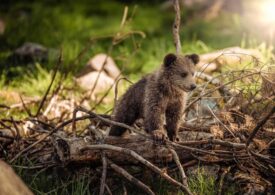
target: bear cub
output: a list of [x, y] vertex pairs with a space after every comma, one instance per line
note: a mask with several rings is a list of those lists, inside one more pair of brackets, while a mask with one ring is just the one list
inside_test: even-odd
[[[196, 87], [194, 76], [195, 66], [199, 61], [199, 56], [196, 54], [186, 55], [184, 56], [172, 54], [167, 54], [164, 59], [160, 69], [144, 77], [136, 83], [132, 85], [116, 104], [114, 111], [114, 120], [131, 126], [137, 119], [142, 118], [144, 119], [144, 126], [146, 131], [152, 135], [155, 140], [163, 140], [167, 137], [164, 129], [166, 129], [168, 137], [172, 142], [178, 140], [178, 130], [185, 106], [187, 98], [187, 93], [195, 89]], [[110, 130], [109, 135], [114, 136], [121, 136], [127, 129], [113, 125]], [[164, 128], [165, 121], [166, 119], [166, 125]]]

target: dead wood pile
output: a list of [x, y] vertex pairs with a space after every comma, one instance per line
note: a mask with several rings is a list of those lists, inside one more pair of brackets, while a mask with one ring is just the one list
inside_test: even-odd
[[[202, 84], [198, 91], [191, 96], [186, 111], [186, 122], [181, 126], [180, 141], [176, 143], [168, 141], [164, 143], [156, 143], [142, 129], [142, 120], [132, 127], [112, 121], [110, 115], [98, 114], [81, 106], [81, 101], [75, 100], [73, 106], [65, 109], [61, 105], [70, 100], [62, 98], [66, 90], [59, 86], [59, 91], [50, 98], [43, 98], [40, 112], [37, 116], [31, 115], [27, 119], [17, 120], [10, 118], [0, 120], [1, 132], [0, 136], [1, 148], [0, 152], [1, 158], [10, 163], [16, 165], [17, 163], [31, 160], [34, 164], [23, 168], [30, 169], [49, 169], [55, 167], [75, 166], [80, 167], [102, 167], [102, 176], [96, 178], [101, 183], [99, 188], [102, 194], [105, 189], [111, 189], [105, 175], [113, 171], [149, 194], [154, 194], [150, 187], [139, 178], [134, 176], [127, 170], [127, 166], [135, 166], [152, 171], [182, 191], [191, 194], [188, 188], [185, 170], [194, 165], [201, 164], [219, 165], [221, 170], [229, 170], [222, 173], [221, 183], [226, 175], [231, 175], [232, 179], [242, 187], [238, 190], [251, 193], [270, 192], [274, 191], [275, 166], [274, 146], [275, 132], [274, 114], [275, 110], [274, 93], [266, 93], [265, 83], [272, 80], [268, 78], [269, 73], [258, 70], [248, 70], [234, 71], [229, 79], [228, 74], [219, 75], [219, 80], [208, 75], [198, 78], [209, 80]], [[263, 78], [265, 82], [256, 90], [249, 93], [237, 91], [236, 82], [245, 81], [251, 86], [255, 80]], [[120, 125], [128, 128], [133, 133], [121, 138], [107, 136], [108, 129], [112, 124]], [[172, 177], [174, 172], [181, 174], [181, 180], [177, 180]], [[19, 109], [28, 110], [28, 106], [22, 103], [21, 107], [16, 107], [11, 109]], [[61, 113], [56, 117], [53, 113]], [[274, 85], [270, 81], [268, 85]], [[223, 185], [220, 186], [222, 192]]]

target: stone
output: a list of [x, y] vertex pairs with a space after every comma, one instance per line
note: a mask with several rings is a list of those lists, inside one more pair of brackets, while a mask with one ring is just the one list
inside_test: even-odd
[[[103, 70], [101, 73], [98, 71], [94, 71], [89, 73], [88, 73], [80, 77], [76, 78], [76, 82], [77, 82], [79, 86], [85, 90], [91, 90], [95, 84], [98, 76], [98, 81], [94, 90], [94, 94], [107, 90], [108, 88], [114, 84], [115, 80], [107, 75]], [[99, 78], [98, 75], [99, 73], [100, 73]]]
[[[101, 53], [94, 56], [94, 57], [90, 59], [86, 65], [85, 69], [89, 71], [100, 71], [102, 68], [103, 64], [104, 65], [104, 71], [108, 76], [114, 79], [118, 78], [118, 77], [121, 73], [113, 59], [109, 56], [103, 53]], [[105, 66], [104, 63], [106, 60], [106, 62]], [[86, 72], [87, 74], [87, 71]]]
[[[87, 90], [91, 90], [95, 84], [98, 76], [100, 72], [100, 75], [97, 82], [97, 83], [92, 95], [94, 98], [94, 95], [107, 90], [108, 89], [113, 85], [114, 85], [115, 81], [121, 74], [120, 70], [119, 69], [112, 58], [106, 54], [102, 53], [96, 55], [89, 60], [84, 68], [76, 75], [76, 79], [75, 79], [77, 83], [82, 89]], [[104, 65], [104, 67], [102, 71], [101, 70], [103, 66]]]
[[19, 63], [29, 63], [37, 61], [47, 61], [48, 59], [48, 49], [45, 47], [37, 43], [26, 42], [21, 46], [15, 50], [11, 56], [9, 56], [8, 61], [16, 64]]

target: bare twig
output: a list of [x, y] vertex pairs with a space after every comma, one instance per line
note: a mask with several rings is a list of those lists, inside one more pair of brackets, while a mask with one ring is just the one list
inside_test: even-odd
[[229, 167], [225, 169], [221, 176], [221, 178], [219, 184], [218, 195], [222, 195], [222, 191], [224, 182], [225, 175], [226, 176], [231, 169], [231, 167]]
[[[42, 99], [38, 98], [34, 98], [29, 100], [24, 100], [25, 107], [28, 103], [29, 104], [36, 103], [40, 101]], [[21, 103], [19, 103], [13, 104], [9, 106], [9, 109], [13, 109], [17, 108], [24, 107], [22, 100]]]
[[109, 195], [112, 195], [112, 193], [108, 185], [106, 184], [105, 183], [105, 187]]
[[108, 160], [109, 166], [116, 172], [124, 177], [129, 181], [138, 187], [142, 189], [142, 190], [148, 194], [153, 195], [155, 194], [149, 187], [139, 180], [134, 177], [130, 174], [124, 169], [117, 165], [112, 162], [113, 161]]
[[97, 106], [101, 104], [103, 100], [104, 100], [111, 90], [115, 85], [117, 81], [121, 75], [121, 72], [115, 79], [114, 83], [113, 83], [101, 98], [93, 107], [93, 108], [90, 109], [93, 110], [97, 107]]
[[206, 154], [215, 156], [219, 156], [223, 157], [226, 156], [230, 157], [231, 156], [233, 155], [231, 155], [229, 156], [224, 154], [222, 154], [212, 151], [205, 150], [197, 148], [190, 147], [182, 145], [179, 144], [174, 142], [168, 141], [168, 143], [172, 146], [176, 148], [179, 148], [184, 149], [190, 152], [197, 152], [202, 154]]
[[216, 119], [229, 133], [234, 137], [236, 137], [232, 131], [224, 124], [223, 123], [215, 114], [209, 106], [208, 107], [208, 108], [210, 112], [212, 115], [212, 117], [213, 115], [215, 119], [216, 117]]
[[[14, 137], [16, 136], [14, 133], [14, 131], [10, 126], [6, 125], [4, 121], [0, 120], [0, 125], [5, 128], [9, 130], [10, 130]], [[11, 122], [12, 122], [12, 121], [11, 120]]]
[[[94, 91], [95, 90], [99, 80], [100, 76], [104, 70], [105, 66], [107, 63], [107, 61], [110, 56], [109, 56], [112, 52], [114, 45], [115, 44], [111, 44], [109, 47], [107, 54], [102, 65], [100, 70], [99, 70], [95, 81], [87, 97], [89, 98], [93, 95]], [[86, 99], [85, 97], [81, 103]]]
[[175, 162], [178, 167], [179, 170], [182, 178], [182, 184], [186, 186], [187, 188], [188, 186], [187, 177], [182, 166], [180, 161], [178, 155], [174, 149], [169, 149], [172, 154], [173, 158]]
[[75, 138], [76, 136], [76, 117], [78, 110], [76, 109], [75, 108], [73, 112], [72, 125], [72, 131]]
[[114, 107], [116, 105], [118, 98], [117, 99], [118, 95], [118, 89], [119, 83], [121, 80], [125, 80], [132, 84], [134, 83], [132, 82], [128, 79], [124, 77], [121, 78], [119, 78], [116, 83], [115, 86], [115, 92], [114, 103]]
[[[77, 107], [76, 109], [79, 111], [85, 112], [86, 113], [101, 120], [101, 121], [105, 122], [109, 124], [118, 126], [123, 127], [132, 131], [140, 135], [149, 140], [153, 141], [152, 137], [148, 135], [142, 133], [141, 130], [137, 129], [123, 123], [117, 122], [103, 117], [82, 107]], [[166, 143], [176, 148], [181, 148], [187, 150], [191, 152], [198, 152], [203, 154], [207, 154], [217, 156], [224, 156], [223, 154], [219, 154], [212, 151], [202, 150], [203, 149], [194, 148], [186, 146], [181, 145], [177, 143], [167, 140], [166, 139]], [[166, 146], [164, 145], [163, 145], [164, 147]]]
[[36, 141], [32, 144], [30, 145], [26, 148], [22, 150], [13, 157], [10, 161], [10, 163], [14, 162], [17, 158], [18, 159], [21, 155], [29, 150], [39, 143], [46, 139], [49, 135], [50, 134], [47, 134], [43, 136], [42, 135], [40, 139]]
[[222, 140], [216, 139], [212, 139], [214, 140], [210, 140], [210, 143], [217, 144], [228, 147], [232, 147], [238, 149], [243, 149], [245, 148], [245, 144], [240, 143], [236, 143]]
[[19, 96], [24, 109], [27, 113], [29, 117], [32, 117], [32, 115], [30, 111], [27, 107], [24, 101], [21, 96], [20, 94]]
[[16, 131], [16, 140], [19, 140], [20, 136], [20, 131], [18, 127], [13, 118], [12, 116], [11, 119], [11, 120]]
[[[11, 164], [13, 162], [17, 159], [24, 153], [28, 151], [39, 143], [43, 141], [50, 136], [67, 125], [73, 122], [73, 121], [77, 121], [86, 119], [90, 119], [91, 117], [91, 115], [86, 115], [88, 116], [77, 117], [74, 119], [70, 119], [62, 123], [56, 127], [50, 132], [40, 137], [40, 139], [35, 142], [34, 143], [30, 145], [26, 148], [22, 150], [13, 157], [10, 161]], [[98, 115], [103, 118], [103, 117], [107, 117], [107, 115]], [[1, 120], [0, 123], [2, 126]]]
[[0, 104], [0, 108], [9, 109], [10, 109], [10, 106], [8, 106], [4, 104]]
[[273, 107], [269, 113], [259, 122], [253, 130], [248, 139], [247, 140], [246, 144], [248, 147], [250, 143], [256, 134], [263, 126], [268, 120], [275, 112], [275, 106], [273, 106]]
[[[120, 35], [120, 33], [116, 33], [113, 38], [112, 41], [111, 45], [109, 46], [108, 51], [101, 68], [98, 73], [94, 84], [89, 93], [88, 97], [90, 98], [92, 95], [98, 83], [98, 79], [99, 81], [100, 76], [104, 70], [105, 67], [107, 63], [108, 58], [109, 58], [111, 53], [112, 53], [114, 47], [117, 43], [117, 39], [119, 39]], [[128, 12], [128, 7], [126, 6], [124, 10], [124, 13], [122, 19], [120, 28], [123, 29], [124, 26], [127, 18]]]
[[173, 36], [174, 42], [176, 49], [176, 53], [179, 54], [181, 53], [181, 43], [180, 39], [179, 32], [181, 17], [179, 2], [178, 0], [173, 0], [173, 4], [175, 12], [175, 18], [173, 26]]
[[123, 191], [123, 195], [128, 195], [127, 189], [123, 181], [122, 185]]
[[120, 29], [121, 27], [122, 29], [125, 24], [127, 18], [128, 12], [128, 6], [125, 6], [123, 15], [122, 20], [120, 25]]
[[[210, 83], [215, 86], [221, 86], [222, 84], [222, 82], [217, 78], [207, 74], [203, 72], [196, 72], [195, 77], [197, 77], [203, 80], [208, 82], [209, 83]], [[227, 86], [224, 86], [218, 89], [221, 94], [223, 95], [225, 100], [229, 99], [227, 97], [231, 95], [230, 90]]]
[[102, 174], [101, 178], [100, 193], [98, 194], [103, 195], [104, 195], [105, 184], [107, 172], [107, 161], [106, 156], [103, 150], [102, 155]]
[[180, 187], [180, 189], [190, 195], [192, 194], [188, 188], [179, 182], [172, 178], [166, 173], [162, 171], [162, 170], [151, 163], [135, 152], [131, 150], [124, 148], [119, 147], [106, 144], [102, 144], [100, 145], [91, 145], [85, 146], [81, 149], [82, 151], [87, 150], [110, 150], [120, 152], [130, 156], [134, 158], [141, 163], [150, 169], [158, 174], [170, 183], [176, 186]]
[[61, 49], [59, 57], [54, 70], [53, 76], [51, 80], [50, 84], [47, 89], [41, 101], [36, 114], [35, 116], [37, 117], [39, 115], [42, 108], [44, 104], [48, 94], [49, 93], [52, 86], [56, 77], [57, 73], [58, 70], [61, 64], [62, 60], [62, 51]]
[[255, 71], [257, 72], [248, 73], [250, 74], [243, 75], [237, 78], [227, 82], [210, 90], [209, 90], [206, 92], [202, 94], [198, 97], [189, 103], [186, 107], [184, 112], [185, 112], [195, 103], [201, 99], [201, 98], [206, 96], [220, 89], [221, 88], [223, 88], [225, 86], [240, 80], [241, 79], [245, 78], [246, 77], [252, 76], [253, 75], [262, 73], [259, 71]]
[[112, 125], [114, 125], [126, 128], [140, 135], [142, 135], [146, 137], [150, 138], [150, 137], [144, 134], [139, 130], [132, 127], [123, 123], [118, 122], [114, 121], [111, 120], [101, 116], [95, 113], [84, 108], [79, 106], [75, 110], [84, 112], [88, 114], [93, 117], [95, 117], [101, 120], [102, 121]]

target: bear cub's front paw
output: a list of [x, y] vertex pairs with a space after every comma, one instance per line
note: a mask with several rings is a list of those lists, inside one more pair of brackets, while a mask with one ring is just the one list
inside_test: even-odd
[[173, 135], [169, 135], [169, 140], [173, 142], [179, 142], [180, 140], [179, 136], [177, 135], [179, 134], [171, 134]]
[[153, 139], [155, 142], [163, 142], [168, 139], [167, 138], [167, 137], [163, 130], [155, 130], [151, 132]]

